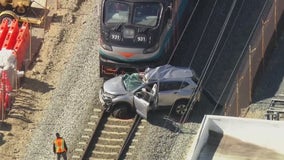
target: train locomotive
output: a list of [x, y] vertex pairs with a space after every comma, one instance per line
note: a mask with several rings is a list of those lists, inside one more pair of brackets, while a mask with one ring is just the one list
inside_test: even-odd
[[142, 71], [148, 67], [154, 67], [165, 64], [167, 63], [181, 34], [190, 15], [190, 5], [189, 0], [103, 0], [101, 5], [100, 36], [100, 47], [99, 51], [100, 69], [100, 77], [111, 77], [119, 74]]

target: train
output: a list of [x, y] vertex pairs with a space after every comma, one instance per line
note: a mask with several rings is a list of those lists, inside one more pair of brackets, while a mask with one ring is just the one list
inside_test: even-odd
[[102, 0], [100, 14], [100, 38], [99, 57], [100, 77], [110, 77], [125, 73], [130, 73], [143, 71], [146, 67], [154, 67], [168, 63], [174, 49], [177, 44], [182, 33], [190, 16], [194, 3], [189, 0]]

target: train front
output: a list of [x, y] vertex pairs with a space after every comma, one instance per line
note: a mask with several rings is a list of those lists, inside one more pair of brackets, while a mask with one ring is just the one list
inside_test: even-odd
[[144, 69], [149, 66], [154, 66], [151, 64], [156, 64], [163, 53], [163, 47], [165, 48], [164, 40], [166, 31], [165, 32], [166, 25], [170, 16], [170, 3], [165, 0], [105, 0], [102, 4], [101, 22], [100, 26], [101, 31], [100, 48], [99, 52], [100, 56], [100, 75], [103, 77], [109, 75], [113, 75], [128, 72], [139, 71]]

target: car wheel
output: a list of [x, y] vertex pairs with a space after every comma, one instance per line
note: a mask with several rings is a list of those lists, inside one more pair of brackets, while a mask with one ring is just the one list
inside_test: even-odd
[[0, 22], [1, 24], [3, 20], [7, 20], [8, 22], [8, 26], [11, 25], [12, 21], [17, 18], [12, 16], [13, 15], [7, 14], [2, 14], [0, 17]]
[[130, 118], [130, 112], [128, 108], [130, 108], [126, 105], [120, 104], [122, 105], [119, 105], [115, 106], [113, 111], [112, 114], [113, 116], [117, 118], [124, 119]]
[[186, 113], [188, 109], [188, 101], [186, 100], [179, 100], [181, 101], [177, 101], [174, 105], [174, 109], [175, 113], [176, 114], [178, 115], [181, 116], [185, 114], [186, 114]]
[[28, 7], [26, 6], [18, 6], [15, 8], [15, 12], [19, 15], [22, 16], [26, 14], [28, 9]]

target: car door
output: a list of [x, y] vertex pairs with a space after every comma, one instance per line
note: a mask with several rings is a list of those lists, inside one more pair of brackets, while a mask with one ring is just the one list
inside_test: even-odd
[[151, 91], [143, 90], [139, 91], [134, 94], [134, 106], [136, 109], [137, 114], [138, 114], [142, 117], [146, 119], [147, 119], [148, 113], [148, 111], [152, 109], [152, 108], [156, 108], [158, 101], [157, 103], [158, 98], [157, 89], [157, 84], [154, 84]]
[[160, 107], [164, 106], [168, 106], [172, 104], [175, 100], [176, 98], [176, 94], [174, 94], [178, 91], [175, 91], [175, 87], [174, 86], [176, 85], [175, 81], [166, 81], [164, 82], [160, 82], [159, 91], [159, 103], [158, 103]]
[[184, 97], [183, 88], [189, 84], [187, 82], [175, 81], [167, 81], [165, 82], [160, 82], [159, 91], [159, 101], [158, 105], [161, 107], [166, 106], [171, 106], [177, 100]]

